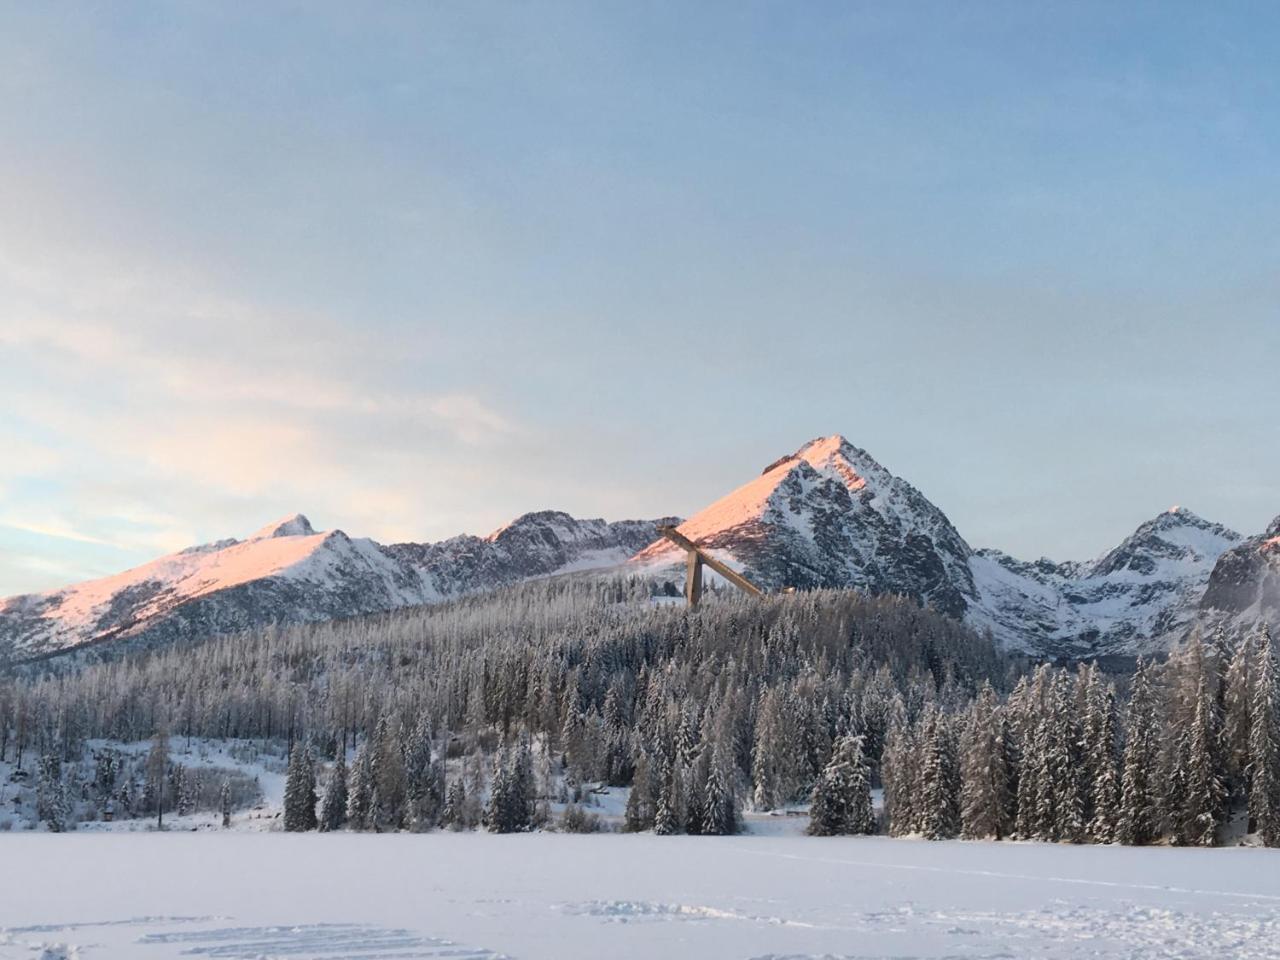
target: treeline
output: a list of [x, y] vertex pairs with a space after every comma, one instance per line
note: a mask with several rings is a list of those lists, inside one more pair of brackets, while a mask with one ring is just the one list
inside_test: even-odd
[[1270, 634], [1264, 629], [1232, 647], [1221, 633], [1209, 644], [1196, 635], [1163, 665], [1138, 663], [1125, 709], [1121, 710], [1114, 685], [1093, 666], [1082, 666], [1074, 673], [1044, 665], [1020, 680], [1006, 700], [985, 686], [965, 711], [951, 712], [931, 703], [917, 718], [893, 725], [883, 755], [886, 830], [893, 835], [917, 834], [932, 839], [953, 837], [1135, 844], [1215, 845], [1225, 840], [1233, 817], [1268, 846], [1280, 845], [1280, 726], [1276, 653]]
[[[908, 600], [832, 590], [760, 599], [721, 597], [694, 610], [650, 601], [643, 582], [565, 579], [536, 583], [438, 607], [342, 623], [275, 629], [55, 672], [19, 674], [0, 684], [0, 755], [22, 764], [29, 755], [79, 757], [86, 737], [138, 742], [163, 729], [176, 738], [259, 738], [301, 745], [321, 767], [315, 790], [327, 790], [329, 763], [357, 751], [345, 773], [349, 827], [407, 829], [444, 815], [451, 796], [461, 824], [496, 823], [484, 810], [507, 783], [530, 793], [516, 759], [528, 752], [574, 792], [589, 781], [632, 787], [628, 821], [633, 828], [672, 832], [730, 832], [744, 804], [767, 807], [805, 801], [841, 737], [862, 736], [869, 762], [875, 766], [897, 713], [913, 719], [932, 703], [952, 714], [967, 705], [983, 681], [1005, 690], [1018, 671], [987, 639]], [[376, 802], [355, 801], [369, 779], [384, 781]], [[528, 822], [514, 815], [500, 819], [499, 829]], [[442, 783], [445, 764], [466, 774]], [[511, 802], [509, 811], [538, 805]]]
[[[66, 670], [12, 675], [0, 684], [0, 756], [21, 766], [34, 756], [44, 771], [81, 757], [86, 738], [137, 742], [155, 735], [282, 742], [290, 757], [284, 824], [291, 829], [421, 830], [442, 827], [511, 832], [547, 824], [552, 801], [568, 805], [567, 821], [586, 824], [580, 803], [591, 783], [629, 788], [625, 828], [663, 833], [733, 833], [743, 811], [811, 803], [811, 831], [1078, 842], [1216, 844], [1246, 830], [1270, 845], [1280, 843], [1280, 730], [1275, 649], [1265, 630], [1235, 643], [1194, 637], [1165, 663], [1141, 663], [1123, 691], [1095, 666], [1034, 668], [998, 654], [988, 639], [907, 600], [833, 590], [758, 599], [723, 595], [695, 610], [651, 601], [642, 583], [564, 578], [426, 609], [341, 623], [271, 630]], [[870, 792], [884, 786], [884, 810], [874, 815]]]

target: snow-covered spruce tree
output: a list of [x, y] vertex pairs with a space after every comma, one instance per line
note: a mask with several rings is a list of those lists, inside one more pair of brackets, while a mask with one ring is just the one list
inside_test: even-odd
[[95, 770], [93, 783], [96, 794], [101, 799], [106, 799], [110, 797], [114, 789], [119, 771], [119, 763], [116, 757], [110, 752], [103, 750], [96, 754], [94, 761]]
[[1042, 792], [1042, 780], [1046, 776], [1044, 752], [1045, 743], [1041, 729], [1042, 718], [1046, 707], [1048, 666], [1040, 665], [1029, 681], [1026, 677], [1021, 678], [1010, 699], [1007, 710], [1019, 747], [1016, 772], [1015, 835], [1022, 839], [1033, 839], [1040, 836], [1040, 824], [1038, 818], [1038, 798]]
[[892, 836], [906, 836], [920, 831], [919, 757], [913, 728], [904, 720], [897, 720], [890, 726], [882, 759], [881, 776], [884, 793], [884, 813], [887, 832]]
[[169, 786], [168, 793], [173, 810], [179, 815], [186, 815], [188, 811], [189, 797], [187, 781], [187, 772], [185, 766], [179, 763], [174, 763], [169, 766]]
[[367, 740], [357, 748], [348, 779], [348, 794], [346, 814], [346, 821], [351, 828], [357, 830], [369, 829], [373, 798], [373, 782], [374, 776], [372, 760], [373, 745]]
[[451, 781], [446, 791], [446, 798], [441, 817], [441, 826], [454, 831], [459, 831], [469, 826], [466, 816], [467, 799], [463, 780], [459, 777]]
[[1249, 746], [1249, 815], [1251, 826], [1265, 846], [1280, 846], [1280, 707], [1280, 682], [1273, 643], [1269, 631], [1264, 627], [1256, 641]]
[[318, 819], [318, 829], [325, 832], [339, 830], [346, 823], [348, 800], [348, 776], [345, 760], [340, 749], [337, 757], [330, 771]]
[[968, 839], [1003, 838], [1007, 831], [1006, 819], [1008, 807], [1009, 778], [1003, 741], [1001, 712], [995, 692], [988, 682], [984, 684], [972, 705], [961, 741], [961, 835]]
[[530, 829], [533, 803], [531, 791], [533, 781], [531, 759], [527, 743], [522, 742], [514, 746], [508, 746], [501, 750], [495, 758], [489, 801], [484, 818], [485, 827], [492, 833], [508, 833], [524, 831]]
[[876, 832], [870, 796], [870, 773], [863, 749], [863, 738], [859, 735], [846, 735], [837, 741], [830, 760], [822, 772], [812, 792], [808, 833], [817, 836], [868, 834]]
[[1048, 715], [1051, 719], [1050, 747], [1046, 767], [1056, 795], [1053, 805], [1053, 818], [1050, 832], [1053, 839], [1070, 842], [1080, 842], [1084, 839], [1085, 821], [1080, 781], [1081, 765], [1079, 715], [1073, 702], [1071, 678], [1065, 671], [1059, 671], [1051, 690]]
[[231, 787], [229, 779], [224, 778], [221, 783], [219, 794], [219, 806], [221, 817], [221, 824], [224, 829], [230, 828], [231, 824], [232, 810]]
[[379, 832], [400, 830], [404, 825], [406, 810], [407, 784], [402, 733], [400, 722], [393, 724], [385, 712], [379, 720], [374, 736], [370, 814], [372, 828]]
[[433, 758], [434, 731], [428, 715], [424, 711], [411, 734], [405, 757], [406, 791], [407, 812], [405, 825], [416, 831], [429, 830], [439, 823], [444, 801], [443, 769]]
[[661, 764], [659, 779], [661, 786], [655, 804], [655, 813], [653, 830], [656, 835], [675, 835], [683, 829], [678, 812], [681, 804], [678, 793], [680, 780], [670, 760], [664, 757]]
[[958, 763], [950, 727], [950, 719], [934, 704], [929, 704], [921, 721], [920, 746], [922, 752], [921, 765], [921, 801], [923, 808], [921, 832], [926, 839], [945, 839], [957, 836], [960, 828]]
[[1091, 668], [1086, 695], [1085, 717], [1082, 730], [1084, 775], [1091, 787], [1089, 817], [1086, 832], [1089, 841], [1097, 843], [1109, 843], [1114, 840], [1120, 803], [1120, 773], [1117, 749], [1117, 720], [1114, 687], [1103, 681], [1096, 664]]
[[70, 828], [70, 805], [63, 774], [60, 753], [55, 751], [41, 756], [38, 770], [36, 812], [37, 819], [44, 822], [50, 832], [62, 832]]
[[735, 788], [732, 760], [724, 744], [717, 742], [710, 752], [709, 767], [703, 795], [703, 803], [701, 813], [701, 833], [708, 835], [731, 835], [737, 833], [739, 828], [738, 809], [738, 800]]
[[649, 756], [642, 752], [635, 763], [635, 771], [624, 814], [624, 829], [628, 832], [641, 832], [652, 828], [654, 820], [654, 806], [651, 783], [652, 777]]
[[1117, 839], [1125, 845], [1144, 845], [1153, 842], [1158, 837], [1158, 812], [1155, 791], [1151, 780], [1158, 754], [1155, 707], [1148, 666], [1139, 658], [1133, 681], [1126, 726], [1126, 740], [1123, 756], [1120, 812], [1117, 824]]
[[1185, 774], [1186, 791], [1179, 825], [1181, 842], [1188, 845], [1211, 846], [1215, 844], [1224, 811], [1225, 789], [1221, 779], [1218, 753], [1220, 730], [1216, 715], [1216, 701], [1208, 686], [1208, 677], [1202, 673], [1195, 695], [1195, 705], [1189, 729], [1186, 733]]
[[1233, 801], [1247, 799], [1249, 792], [1248, 776], [1252, 719], [1251, 711], [1254, 693], [1252, 678], [1257, 659], [1256, 636], [1250, 632], [1241, 641], [1232, 653], [1225, 676], [1223, 734], [1226, 773], [1229, 793]]
[[309, 752], [300, 741], [294, 743], [287, 770], [283, 816], [284, 830], [291, 832], [303, 832], [315, 829], [317, 825], [316, 808], [316, 782], [314, 768]]
[[165, 807], [167, 770], [169, 763], [169, 747], [167, 735], [163, 729], [155, 733], [146, 763], [146, 788], [153, 799], [157, 816], [157, 829], [163, 829], [163, 815]]

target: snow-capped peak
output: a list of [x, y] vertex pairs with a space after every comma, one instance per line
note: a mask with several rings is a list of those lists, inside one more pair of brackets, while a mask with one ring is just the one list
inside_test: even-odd
[[310, 523], [307, 517], [301, 513], [295, 513], [265, 525], [248, 538], [249, 541], [259, 540], [277, 537], [298, 536], [314, 536], [317, 532]]
[[[974, 591], [966, 559], [971, 551], [943, 514], [911, 485], [890, 473], [866, 452], [836, 433], [809, 441], [792, 454], [772, 462], [763, 473], [680, 524], [682, 534], [710, 549], [764, 588], [846, 586], [911, 596], [960, 617]], [[633, 558], [646, 566], [674, 566], [680, 559], [678, 548], [659, 540]]]

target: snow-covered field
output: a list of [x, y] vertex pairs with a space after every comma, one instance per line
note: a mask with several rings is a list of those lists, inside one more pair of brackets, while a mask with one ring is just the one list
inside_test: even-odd
[[0, 837], [0, 953], [2, 960], [163, 960], [180, 957], [399, 960], [414, 958], [609, 958], [817, 960], [821, 958], [1280, 958], [1280, 853], [1258, 849], [1175, 850], [770, 836], [715, 838], [547, 834], [305, 835], [230, 833], [11, 835]]

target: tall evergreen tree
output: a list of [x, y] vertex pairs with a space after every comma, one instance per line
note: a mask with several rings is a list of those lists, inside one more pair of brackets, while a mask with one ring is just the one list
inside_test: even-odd
[[504, 747], [495, 758], [494, 769], [488, 806], [485, 812], [485, 826], [491, 833], [509, 833], [527, 830], [531, 824], [533, 807], [532, 786], [533, 780], [531, 758], [527, 743], [522, 742], [514, 746]]
[[436, 826], [440, 819], [444, 801], [444, 773], [441, 765], [433, 760], [433, 730], [428, 716], [424, 711], [411, 734], [405, 757], [406, 801], [406, 825], [415, 830], [422, 831]]
[[317, 827], [316, 806], [316, 782], [314, 768], [309, 751], [301, 742], [295, 742], [288, 765], [284, 798], [284, 830], [291, 832], [301, 832], [313, 830]]
[[1081, 736], [1078, 721], [1078, 712], [1073, 705], [1071, 680], [1065, 671], [1060, 671], [1052, 687], [1047, 715], [1050, 719], [1049, 753], [1047, 759], [1048, 778], [1052, 783], [1056, 796], [1053, 806], [1053, 818], [1050, 833], [1053, 839], [1079, 843], [1085, 837], [1085, 815], [1080, 781], [1081, 759], [1080, 748]]
[[157, 829], [163, 829], [163, 818], [166, 796], [165, 784], [169, 762], [169, 747], [167, 735], [163, 729], [155, 733], [146, 763], [146, 783], [154, 798], [157, 815]]
[[1180, 826], [1182, 842], [1190, 845], [1211, 846], [1215, 843], [1222, 816], [1225, 791], [1221, 778], [1218, 751], [1220, 740], [1220, 729], [1216, 714], [1216, 701], [1208, 686], [1208, 677], [1202, 673], [1194, 695], [1195, 704], [1186, 738], [1186, 790]]
[[875, 828], [870, 792], [870, 774], [863, 750], [863, 737], [856, 735], [848, 735], [837, 741], [831, 757], [814, 787], [812, 794], [808, 832], [816, 836], [824, 836], [874, 833]]
[[393, 831], [401, 828], [405, 821], [408, 786], [400, 724], [392, 724], [389, 716], [384, 713], [379, 719], [375, 732], [371, 754], [372, 764], [372, 788], [370, 806], [371, 827], [378, 831]]
[[320, 811], [318, 826], [321, 831], [338, 831], [346, 822], [348, 805], [348, 775], [344, 756], [340, 749], [338, 755], [331, 769]]
[[700, 825], [702, 833], [708, 835], [729, 835], [737, 833], [739, 828], [738, 804], [730, 755], [724, 744], [718, 741], [710, 751], [707, 776], [703, 796]]
[[920, 740], [923, 753], [921, 768], [921, 801], [924, 808], [920, 832], [928, 839], [944, 839], [957, 836], [960, 828], [958, 764], [948, 718], [935, 704], [930, 704], [924, 715]]
[[44, 822], [50, 832], [61, 832], [69, 828], [69, 801], [64, 780], [60, 755], [54, 752], [43, 755], [40, 759], [37, 781], [37, 791], [36, 814], [38, 819]]
[[961, 836], [972, 839], [994, 838], [1002, 839], [1005, 833], [1008, 802], [1009, 779], [999, 706], [994, 690], [986, 682], [971, 707], [961, 742]]
[[1252, 725], [1253, 675], [1257, 660], [1256, 639], [1251, 632], [1243, 638], [1232, 653], [1225, 677], [1223, 735], [1226, 773], [1230, 795], [1234, 798], [1247, 798], [1249, 791], [1248, 772], [1250, 765], [1250, 741]]
[[441, 824], [448, 829], [456, 831], [462, 830], [468, 826], [466, 813], [467, 805], [467, 800], [465, 788], [462, 778], [458, 777], [451, 781], [446, 792], [446, 798], [441, 819]]
[[682, 829], [679, 814], [680, 801], [678, 796], [679, 778], [670, 760], [663, 756], [660, 771], [659, 780], [660, 788], [655, 804], [654, 831], [655, 835], [675, 835]]
[[222, 827], [225, 829], [231, 827], [232, 807], [231, 787], [229, 779], [224, 778], [221, 784], [219, 794], [219, 803]]
[[363, 830], [370, 828], [370, 818], [373, 805], [374, 774], [372, 758], [375, 746], [367, 740], [358, 747], [354, 757], [348, 780], [348, 795], [346, 815], [347, 822], [352, 829]]
[[1255, 644], [1254, 693], [1251, 706], [1251, 722], [1249, 744], [1249, 815], [1252, 827], [1266, 846], [1280, 846], [1280, 714], [1280, 682], [1273, 643], [1269, 632], [1264, 627]]
[[1140, 658], [1135, 672], [1129, 705], [1123, 761], [1120, 814], [1117, 825], [1117, 840], [1128, 845], [1143, 845], [1153, 842], [1158, 836], [1158, 811], [1154, 787], [1151, 781], [1158, 753], [1155, 708], [1148, 667]]
[[1117, 751], [1117, 720], [1114, 688], [1103, 682], [1095, 665], [1091, 670], [1086, 697], [1086, 712], [1083, 727], [1083, 766], [1085, 777], [1090, 785], [1087, 836], [1092, 842], [1109, 843], [1114, 840], [1119, 811], [1121, 791], [1120, 773]]

